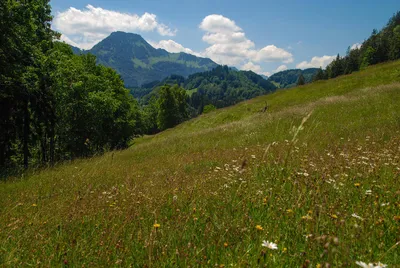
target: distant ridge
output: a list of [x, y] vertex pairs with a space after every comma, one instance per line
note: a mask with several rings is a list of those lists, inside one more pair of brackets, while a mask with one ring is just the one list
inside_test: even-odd
[[112, 34], [100, 42], [91, 49], [83, 51], [75, 47], [72, 47], [74, 53], [90, 53], [96, 56], [99, 63], [114, 69], [119, 73], [125, 82], [125, 86], [129, 88], [136, 87], [158, 80], [159, 81], [173, 74], [180, 75], [186, 77], [194, 73], [208, 71], [219, 65], [207, 58], [203, 58], [185, 53], [170, 53], [163, 49], [157, 49], [153, 47], [138, 34], [119, 32], [113, 32]]

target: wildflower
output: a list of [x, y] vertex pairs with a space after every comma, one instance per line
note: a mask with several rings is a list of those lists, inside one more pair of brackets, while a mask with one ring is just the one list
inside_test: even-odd
[[292, 214], [293, 212], [293, 210], [291, 209], [287, 209], [286, 211], [288, 214]]
[[228, 243], [226, 241], [224, 244], [225, 249], [227, 246], [228, 248]]
[[37, 204], [32, 204], [32, 207], [37, 207]]
[[175, 195], [173, 197], [173, 201], [176, 202], [178, 197]]
[[359, 183], [354, 183], [355, 188], [356, 187], [360, 187], [361, 184]]
[[318, 263], [316, 266], [316, 268], [322, 268], [322, 265]]
[[356, 264], [364, 268], [384, 268], [388, 266], [384, 264], [383, 264], [379, 262], [374, 264], [372, 263], [367, 264], [363, 262], [359, 261], [357, 261]]
[[269, 248], [270, 249], [274, 250], [278, 249], [277, 244], [276, 244], [272, 242], [266, 241], [265, 240], [262, 242], [262, 246], [265, 247]]
[[337, 215], [333, 214], [329, 216], [333, 217], [331, 218], [337, 219], [339, 217]]
[[254, 160], [256, 157], [255, 155], [251, 155], [251, 156]]
[[304, 220], [312, 220], [312, 217], [309, 215], [304, 216], [300, 217]]
[[262, 231], [263, 229], [264, 228], [260, 225], [256, 225], [256, 229], [259, 231]]
[[365, 194], [368, 195], [372, 195], [372, 190], [366, 190]]
[[351, 216], [360, 220], [365, 220], [363, 218], [354, 213], [351, 215]]
[[282, 252], [285, 253], [287, 252], [287, 248], [285, 248], [287, 247], [283, 248]]
[[152, 226], [156, 229], [160, 228], [160, 224], [156, 223]]
[[398, 221], [400, 221], [400, 216], [395, 216], [394, 215], [393, 220]]

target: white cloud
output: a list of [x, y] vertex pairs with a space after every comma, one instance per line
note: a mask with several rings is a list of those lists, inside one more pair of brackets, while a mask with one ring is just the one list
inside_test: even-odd
[[149, 44], [156, 48], [160, 48], [164, 49], [169, 52], [174, 53], [184, 52], [190, 54], [198, 56], [200, 56], [200, 54], [195, 52], [192, 50], [188, 48], [186, 48], [180, 44], [172, 40], [162, 40], [158, 42], [148, 41]]
[[280, 65], [277, 69], [273, 71], [275, 73], [287, 70], [289, 68], [285, 65]]
[[[214, 14], [205, 17], [198, 27], [206, 32], [203, 37], [203, 41], [210, 45], [202, 54], [220, 64], [240, 66], [249, 66], [249, 62], [253, 63], [272, 62], [280, 62], [289, 63], [293, 62], [293, 55], [287, 51], [274, 45], [269, 45], [257, 51], [255, 44], [247, 38], [243, 30], [232, 20], [221, 15]], [[259, 73], [262, 73], [260, 69]]]
[[257, 53], [256, 58], [259, 61], [273, 62], [277, 62], [292, 63], [293, 61], [293, 55], [285, 50], [281, 48], [279, 48], [274, 45], [269, 45], [263, 48]]
[[356, 43], [352, 45], [350, 49], [352, 50], [361, 48], [362, 44], [358, 43]]
[[173, 30], [164, 24], [159, 23], [155, 14], [145, 13], [141, 16], [136, 14], [123, 13], [104, 9], [99, 7], [95, 7], [91, 5], [87, 5], [85, 9], [81, 10], [71, 7], [67, 10], [63, 12], [59, 12], [54, 18], [53, 27], [64, 35], [63, 40], [72, 44], [74, 44], [81, 48], [88, 49], [106, 37], [111, 33], [115, 31], [122, 31], [133, 32], [142, 31], [140, 32], [156, 31], [163, 36], [174, 36], [177, 30]]
[[238, 32], [242, 31], [242, 29], [236, 25], [236, 23], [232, 20], [221, 15], [213, 14], [204, 18], [199, 27], [203, 30], [208, 32], [217, 33], [225, 33]]
[[271, 74], [270, 72], [264, 72], [262, 71], [262, 67], [259, 65], [254, 64], [253, 62], [249, 61], [249, 62], [243, 65], [240, 69], [243, 70], [252, 71], [258, 74], [262, 74], [268, 76], [272, 75]]
[[318, 67], [324, 68], [336, 58], [336, 56], [329, 56], [325, 55], [321, 57], [318, 57], [316, 56], [312, 58], [310, 62], [304, 61], [296, 65], [296, 68], [302, 69], [311, 68], [320, 68]]

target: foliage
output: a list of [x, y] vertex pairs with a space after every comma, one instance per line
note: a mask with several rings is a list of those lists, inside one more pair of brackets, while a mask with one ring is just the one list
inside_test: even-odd
[[304, 74], [300, 74], [298, 79], [297, 82], [297, 86], [301, 86], [305, 84], [305, 79], [303, 75]]
[[158, 110], [157, 120], [157, 124], [160, 130], [164, 130], [168, 128], [172, 128], [182, 122], [188, 117], [187, 110], [187, 103], [186, 98], [187, 96], [185, 90], [176, 85], [172, 86], [168, 85], [164, 85], [160, 90], [157, 102]]
[[268, 78], [268, 81], [273, 83], [276, 85], [280, 88], [289, 88], [294, 87], [297, 85], [298, 79], [300, 75], [303, 75], [305, 82], [306, 83], [310, 83], [318, 70], [317, 68], [311, 68], [303, 70], [298, 69], [294, 69], [282, 71], [274, 74]]
[[[391, 60], [396, 60], [400, 58], [400, 11], [395, 13], [384, 28], [378, 32], [375, 28], [370, 37], [362, 43], [361, 47], [352, 49], [348, 47], [347, 55], [343, 57], [337, 56], [337, 58], [329, 64], [324, 72], [324, 78], [334, 78], [340, 75], [347, 74], [366, 68], [368, 66]], [[320, 80], [320, 76], [315, 80]]]
[[205, 105], [203, 110], [203, 114], [207, 114], [208, 113], [216, 110], [217, 109], [214, 105], [210, 104], [206, 105]]
[[31, 165], [37, 166], [51, 164], [61, 160], [92, 155], [110, 149], [125, 148], [132, 137], [141, 133], [141, 122], [138, 104], [124, 87], [121, 78], [112, 69], [96, 65], [96, 56], [90, 55], [74, 56], [70, 46], [54, 41], [59, 35], [50, 29], [51, 13], [48, 1], [22, 1], [11, 0], [0, 2], [0, 70], [0, 124], [0, 166], [2, 173]]

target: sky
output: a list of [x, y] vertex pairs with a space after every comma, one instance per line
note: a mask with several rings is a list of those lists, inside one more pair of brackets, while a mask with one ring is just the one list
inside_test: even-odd
[[400, 11], [400, 2], [396, 0], [337, 0], [333, 1], [317, 0], [299, 1], [275, 0], [122, 0], [52, 0], [53, 28], [61, 33], [63, 41], [84, 49], [89, 49], [115, 31], [131, 32], [139, 34], [154, 47], [162, 48], [170, 52], [184, 52], [213, 59], [216, 63], [237, 67], [242, 70], [249, 70], [269, 76], [276, 72], [296, 68], [325, 67], [339, 54], [344, 55], [348, 47], [356, 47], [371, 34], [373, 29], [382, 29], [395, 12]]

